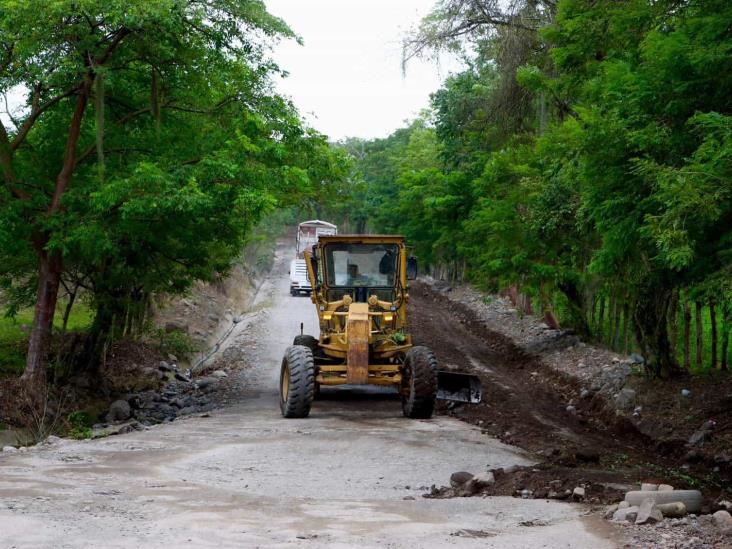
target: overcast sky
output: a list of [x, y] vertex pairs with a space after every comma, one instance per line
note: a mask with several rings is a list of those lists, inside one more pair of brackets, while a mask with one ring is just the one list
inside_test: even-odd
[[449, 70], [457, 68], [457, 63], [443, 60], [439, 68], [434, 62], [410, 62], [405, 76], [401, 70], [401, 40], [406, 31], [415, 26], [434, 4], [434, 0], [265, 0], [270, 12], [284, 19], [305, 42], [302, 47], [292, 40], [275, 48], [274, 56], [279, 65], [291, 74], [277, 85], [282, 93], [289, 95], [310, 124], [333, 139], [351, 136], [371, 138], [387, 136], [429, 104], [429, 94], [437, 89]]

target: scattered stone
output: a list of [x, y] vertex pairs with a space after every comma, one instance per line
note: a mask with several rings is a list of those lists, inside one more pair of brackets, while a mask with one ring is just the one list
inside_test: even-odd
[[629, 363], [633, 365], [640, 365], [645, 364], [645, 358], [640, 355], [636, 353], [634, 353], [629, 356]]
[[575, 487], [573, 491], [572, 492], [572, 498], [575, 500], [583, 500], [585, 497], [585, 488], [583, 487]]
[[691, 395], [691, 391], [687, 389], [682, 389], [681, 391], [681, 395], [684, 397], [690, 397]]
[[659, 484], [657, 490], [660, 491], [673, 491], [674, 489], [675, 488], [671, 485], [665, 484]]
[[615, 404], [618, 409], [623, 410], [629, 410], [633, 408], [635, 404], [636, 394], [635, 390], [627, 388], [625, 388], [618, 393], [615, 398]]
[[603, 515], [603, 517], [607, 520], [611, 520], [618, 508], [618, 504], [613, 504], [609, 506], [608, 506], [605, 511]]
[[217, 378], [209, 377], [204, 377], [196, 380], [196, 385], [197, 385], [199, 389], [204, 389], [209, 387], [215, 384], [218, 380]]
[[589, 463], [599, 463], [600, 459], [600, 452], [596, 448], [588, 447], [584, 447], [576, 450], [575, 453], [575, 458], [579, 461]]
[[710, 419], [710, 420], [704, 422], [700, 429], [699, 429], [692, 434], [688, 440], [688, 445], [693, 447], [696, 446], [700, 446], [711, 438], [714, 429], [716, 425], [716, 421]]
[[568, 405], [566, 408], [566, 412], [567, 412], [573, 415], [576, 415], [577, 413], [576, 407], [571, 405]]
[[524, 489], [520, 491], [521, 498], [524, 499], [530, 499], [533, 494], [532, 490]]
[[630, 507], [630, 504], [626, 501], [622, 501], [618, 503], [618, 509], [624, 509]]
[[450, 478], [450, 484], [452, 488], [459, 488], [465, 485], [466, 483], [474, 478], [474, 475], [468, 472], [460, 471], [452, 474]]
[[656, 491], [659, 489], [659, 485], [654, 483], [642, 483], [641, 486], [641, 491]]
[[732, 528], [732, 516], [728, 511], [724, 510], [719, 510], [712, 515], [712, 519], [711, 521], [714, 526], [721, 529]]
[[660, 510], [656, 506], [652, 499], [645, 499], [640, 505], [635, 523], [639, 525], [644, 524], [654, 524], [663, 520], [663, 516]]
[[472, 489], [476, 492], [480, 491], [486, 488], [495, 484], [495, 478], [492, 472], [487, 472], [485, 473], [480, 473], [474, 476], [468, 483]]
[[583, 399], [587, 399], [591, 397], [592, 396], [592, 392], [588, 389], [583, 389], [580, 394], [580, 398]]
[[174, 376], [175, 379], [181, 381], [188, 383], [192, 382], [191, 381], [190, 377], [180, 373], [181, 372], [176, 372]]
[[721, 500], [716, 503], [716, 506], [721, 510], [723, 510], [732, 511], [732, 502], [731, 502], [727, 500]]
[[128, 402], [120, 399], [112, 403], [107, 414], [107, 420], [111, 422], [115, 422], [124, 421], [128, 420], [131, 416], [131, 408]]
[[3, 446], [2, 451], [2, 452], [7, 453], [12, 453], [17, 452], [17, 448], [16, 447], [7, 445], [9, 446]]
[[639, 507], [635, 506], [630, 506], [632, 507], [620, 508], [614, 513], [612, 520], [618, 522], [628, 521], [629, 522], [634, 522], [636, 519], [639, 511]]
[[111, 425], [100, 429], [93, 429], [91, 437], [93, 439], [128, 433], [134, 431], [143, 429], [143, 426], [138, 422], [134, 420], [128, 422], [115, 425]]
[[164, 361], [160, 361], [158, 369], [165, 372], [171, 372], [174, 370], [173, 368], [168, 362]]
[[673, 503], [658, 504], [657, 507], [660, 510], [664, 517], [668, 517], [677, 518], [685, 516], [687, 512], [686, 507], [683, 502], [671, 502]]
[[221, 370], [216, 370], [210, 374], [211, 376], [219, 379], [228, 377], [228, 375], [225, 371]]
[[178, 358], [173, 354], [168, 354], [167, 356], [168, 360], [172, 363], [176, 363], [178, 362]]
[[172, 321], [166, 323], [164, 328], [167, 333], [176, 332], [183, 332], [188, 333], [189, 329], [188, 325]]

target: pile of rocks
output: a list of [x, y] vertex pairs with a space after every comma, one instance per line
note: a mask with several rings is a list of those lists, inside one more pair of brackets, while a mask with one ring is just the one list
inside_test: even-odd
[[154, 424], [172, 421], [180, 416], [211, 411], [216, 406], [210, 397], [220, 381], [229, 376], [224, 370], [216, 370], [203, 377], [193, 378], [190, 371], [181, 372], [176, 364], [161, 361], [158, 369], [166, 384], [159, 390], [151, 390], [129, 394], [113, 402], [104, 417], [105, 422], [93, 426], [92, 437], [96, 438], [126, 432]]
[[732, 503], [723, 500], [716, 504], [717, 512], [701, 514], [704, 509], [704, 504], [701, 492], [697, 490], [677, 490], [671, 485], [664, 484], [642, 483], [640, 489], [626, 492], [624, 500], [607, 508], [604, 515], [606, 519], [616, 522], [638, 525], [681, 526], [690, 526], [697, 529], [707, 526], [715, 527], [717, 533], [732, 540], [732, 517], [729, 512], [732, 508]]
[[429, 493], [422, 496], [428, 498], [442, 499], [458, 497], [470, 497], [481, 493], [490, 487], [495, 483], [495, 478], [492, 472], [474, 474], [463, 471], [452, 473], [450, 480], [450, 486], [445, 486], [438, 488], [433, 484]]

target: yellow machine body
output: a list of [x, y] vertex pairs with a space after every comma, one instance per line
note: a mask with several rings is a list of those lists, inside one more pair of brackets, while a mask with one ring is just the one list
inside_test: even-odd
[[[407, 333], [407, 304], [409, 299], [407, 275], [408, 258], [403, 236], [386, 235], [340, 235], [336, 236], [322, 236], [313, 248], [304, 252], [312, 290], [311, 299], [316, 306], [320, 327], [318, 347], [316, 383], [320, 385], [365, 384], [400, 386], [402, 381], [401, 367], [406, 353], [412, 346], [411, 336]], [[351, 274], [355, 273], [360, 261], [374, 264], [381, 254], [381, 260], [375, 277], [379, 279], [375, 285], [373, 278], [360, 284], [357, 277], [346, 281], [342, 272], [344, 264]]]

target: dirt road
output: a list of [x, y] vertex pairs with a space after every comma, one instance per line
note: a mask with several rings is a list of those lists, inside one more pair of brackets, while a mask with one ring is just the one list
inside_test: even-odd
[[283, 420], [277, 407], [276, 384], [281, 353], [305, 321], [306, 332], [315, 333], [315, 314], [309, 299], [289, 297], [286, 271], [290, 253], [280, 250], [271, 279], [261, 288], [256, 306], [261, 311], [239, 326], [227, 344], [245, 350], [252, 366], [237, 379], [230, 378], [237, 403], [206, 417], [193, 417], [130, 434], [93, 441], [59, 441], [14, 454], [0, 454], [0, 547], [267, 547], [291, 546], [428, 547], [613, 547], [607, 528], [599, 519], [582, 517], [584, 508], [570, 504], [502, 497], [433, 500], [420, 497], [433, 484], [446, 484], [452, 472], [529, 463], [525, 455], [465, 423], [442, 415], [426, 422], [403, 419], [396, 395], [343, 390], [324, 394], [307, 420]]

